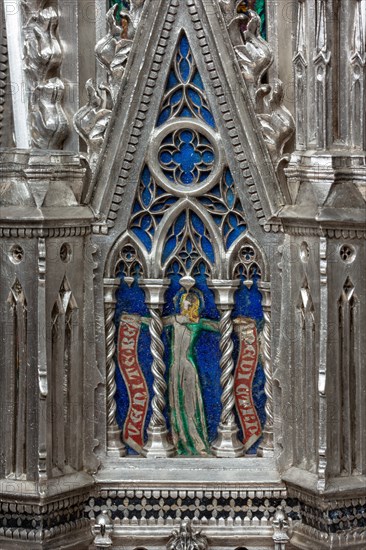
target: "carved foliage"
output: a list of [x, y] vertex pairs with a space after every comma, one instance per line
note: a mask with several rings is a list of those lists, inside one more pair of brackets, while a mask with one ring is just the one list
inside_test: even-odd
[[86, 82], [86, 89], [88, 97], [88, 103], [77, 112], [74, 117], [74, 124], [75, 128], [78, 133], [86, 143], [90, 167], [94, 171], [103, 142], [105, 134], [111, 115], [112, 103], [110, 95], [110, 90], [106, 86], [101, 85], [95, 88], [91, 79]]
[[171, 537], [168, 542], [166, 546], [167, 550], [207, 550], [209, 549], [207, 538], [199, 532], [194, 532], [191, 525], [191, 521], [182, 521], [179, 531], [174, 530]]
[[261, 78], [273, 61], [273, 54], [269, 45], [260, 35], [260, 27], [261, 23], [260, 18], [256, 12], [249, 10], [249, 21], [246, 30], [242, 32], [242, 44], [235, 47], [235, 49], [243, 75], [248, 85], [252, 100], [254, 100], [257, 89], [260, 84]]
[[114, 5], [106, 14], [107, 34], [96, 44], [95, 53], [97, 60], [106, 71], [107, 75], [107, 81], [97, 86], [91, 80], [87, 80], [86, 87], [89, 102], [74, 115], [74, 127], [87, 145], [90, 166], [94, 172], [113, 108], [132, 46], [135, 33], [141, 16], [144, 0], [130, 0], [128, 9], [124, 7], [120, 13], [121, 25], [117, 21], [118, 4]]
[[96, 57], [100, 64], [106, 69], [108, 77], [108, 81], [113, 99], [116, 97], [121, 79], [124, 73], [129, 53], [132, 45], [130, 25], [129, 26], [130, 16], [123, 16], [122, 21], [122, 26], [118, 25], [116, 18], [118, 6], [117, 4], [107, 12], [106, 18], [108, 31], [106, 36], [101, 39], [96, 45], [95, 50]]
[[[257, 13], [252, 10], [248, 10], [245, 15], [240, 17], [237, 12], [238, 2], [221, 0], [221, 6], [228, 24], [228, 28], [235, 50], [242, 74], [247, 84], [250, 95], [262, 129], [264, 139], [268, 147], [274, 165], [278, 168], [285, 145], [292, 135], [295, 127], [292, 115], [283, 105], [283, 85], [281, 81], [276, 79], [273, 85], [262, 84], [262, 78], [273, 61], [273, 54], [269, 45], [260, 35], [261, 20]], [[244, 17], [247, 21], [243, 31], [242, 29], [242, 21]]]
[[58, 14], [53, 7], [43, 7], [47, 2], [33, 2], [29, 1], [23, 1], [24, 23], [24, 47], [25, 69], [28, 78], [29, 98], [31, 118], [31, 134], [33, 146], [43, 149], [60, 149], [69, 131], [69, 124], [62, 106], [65, 87], [63, 82], [58, 76], [62, 58], [62, 51], [60, 41], [57, 34], [58, 28]]
[[257, 117], [260, 123], [264, 139], [267, 145], [271, 157], [274, 162], [281, 160], [284, 147], [287, 142], [291, 137], [295, 129], [295, 125], [294, 120], [289, 110], [283, 106], [283, 100], [284, 96], [283, 83], [276, 78], [272, 86], [262, 86], [258, 92], [256, 97], [257, 101]]

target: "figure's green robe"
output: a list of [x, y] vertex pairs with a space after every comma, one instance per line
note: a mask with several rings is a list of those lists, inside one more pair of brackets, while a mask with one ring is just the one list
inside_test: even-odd
[[177, 448], [178, 454], [187, 455], [206, 455], [210, 453], [206, 421], [195, 353], [195, 345], [202, 330], [216, 331], [212, 324], [202, 318], [196, 323], [179, 323], [176, 316], [176, 320], [172, 325], [172, 355], [169, 373], [169, 401], [170, 417], [173, 440]]

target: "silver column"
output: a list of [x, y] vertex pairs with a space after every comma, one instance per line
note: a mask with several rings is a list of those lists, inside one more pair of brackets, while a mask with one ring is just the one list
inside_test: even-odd
[[274, 449], [273, 440], [273, 423], [274, 419], [273, 410], [273, 378], [271, 354], [271, 304], [270, 283], [266, 282], [259, 282], [258, 287], [263, 297], [262, 304], [264, 319], [264, 324], [263, 331], [261, 335], [261, 352], [265, 377], [265, 392], [267, 399], [265, 407], [266, 417], [266, 423], [263, 432], [264, 437], [258, 451], [258, 456], [273, 456]]
[[104, 279], [105, 324], [106, 334], [106, 392], [107, 414], [107, 451], [108, 455], [117, 457], [121, 456], [125, 456], [126, 452], [125, 446], [121, 440], [121, 434], [116, 421], [116, 408], [115, 395], [116, 391], [115, 372], [116, 368], [115, 361], [115, 353], [116, 349], [115, 342], [115, 337], [116, 329], [114, 320], [116, 299], [115, 294], [120, 284], [120, 279]]
[[151, 316], [151, 320], [149, 326], [151, 338], [151, 352], [153, 357], [152, 370], [154, 380], [153, 387], [154, 395], [152, 401], [152, 415], [148, 429], [148, 440], [144, 447], [143, 452], [146, 457], [170, 457], [175, 455], [175, 450], [174, 445], [170, 442], [164, 414], [166, 403], [167, 386], [164, 375], [166, 370], [163, 358], [164, 352], [164, 346], [161, 337], [163, 329], [163, 324], [161, 314], [161, 309], [164, 302], [164, 295], [166, 290], [169, 285], [169, 280], [165, 279], [142, 279], [139, 283], [145, 292], [147, 305]]
[[229, 281], [213, 280], [209, 285], [215, 293], [216, 303], [221, 315], [220, 324], [220, 339], [221, 361], [220, 359], [222, 396], [221, 397], [222, 409], [219, 427], [217, 437], [212, 446], [212, 451], [215, 456], [220, 457], [238, 457], [244, 455], [244, 447], [237, 437], [238, 429], [235, 419], [234, 412], [235, 403], [234, 390], [234, 379], [233, 375], [234, 367], [234, 362], [232, 356], [234, 346], [232, 341], [233, 323], [231, 318], [232, 310], [234, 306], [234, 296], [236, 291], [240, 285], [240, 281]]

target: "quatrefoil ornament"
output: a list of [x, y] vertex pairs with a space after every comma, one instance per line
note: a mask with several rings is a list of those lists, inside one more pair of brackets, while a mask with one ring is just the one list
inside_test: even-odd
[[168, 135], [164, 140], [161, 146], [159, 158], [162, 169], [165, 175], [172, 181], [178, 182], [183, 185], [190, 185], [202, 182], [210, 175], [215, 158], [215, 154], [212, 146], [208, 139], [200, 133], [192, 129], [186, 129], [178, 130]]
[[203, 122], [199, 122], [187, 117], [183, 117], [166, 124], [156, 131], [148, 151], [148, 165], [152, 174], [162, 187], [176, 197], [189, 196], [200, 196], [213, 187], [219, 181], [222, 171], [222, 154], [220, 138], [213, 129]]

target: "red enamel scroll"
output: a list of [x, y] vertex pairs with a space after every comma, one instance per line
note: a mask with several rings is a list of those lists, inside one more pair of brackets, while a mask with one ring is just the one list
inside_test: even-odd
[[126, 444], [136, 451], [140, 453], [144, 444], [144, 427], [149, 400], [148, 387], [138, 360], [137, 348], [141, 322], [139, 316], [123, 314], [120, 321], [118, 340], [118, 361], [120, 370], [127, 388], [129, 399], [129, 407], [123, 430], [123, 438]]
[[244, 435], [243, 443], [246, 451], [257, 441], [261, 434], [261, 427], [257, 412], [254, 405], [252, 391], [252, 385], [258, 361], [258, 338], [255, 321], [244, 317], [238, 317], [233, 321], [239, 338], [239, 353], [234, 378], [234, 391], [236, 403], [236, 407]]

